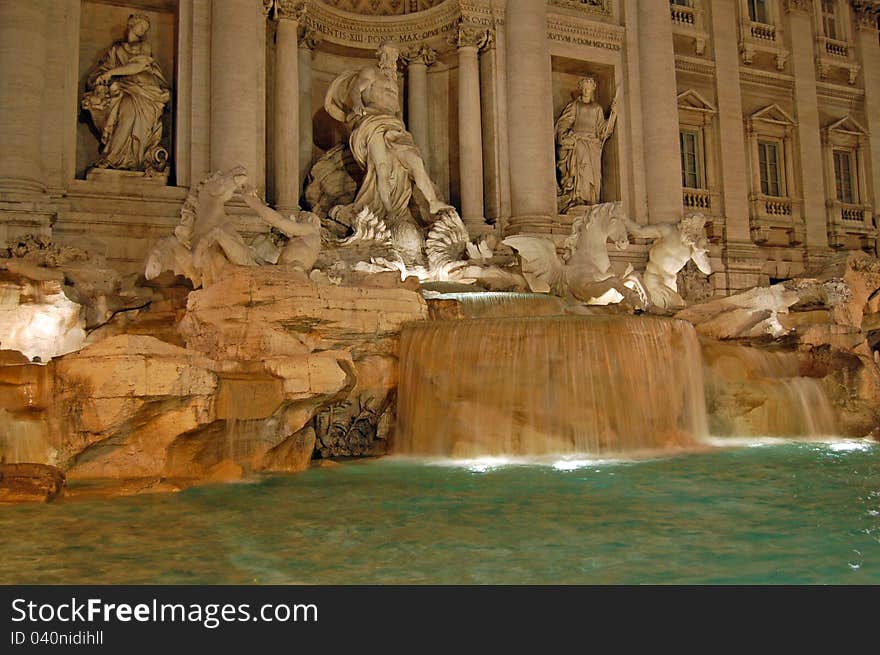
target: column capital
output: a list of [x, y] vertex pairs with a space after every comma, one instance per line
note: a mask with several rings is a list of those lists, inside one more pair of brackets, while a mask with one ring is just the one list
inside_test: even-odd
[[495, 29], [490, 29], [486, 31], [486, 38], [482, 48], [483, 51], [490, 51], [496, 49], [496, 33]]
[[799, 12], [807, 13], [811, 15], [813, 11], [813, 0], [784, 0], [784, 8], [786, 13]]
[[457, 31], [452, 34], [449, 39], [450, 44], [460, 50], [470, 48], [477, 50], [481, 49], [486, 44], [488, 37], [488, 33], [486, 29], [472, 26], [463, 25], [459, 25]]
[[411, 47], [400, 55], [403, 62], [409, 65], [418, 64], [422, 64], [426, 66], [430, 66], [437, 62], [438, 56], [438, 52], [424, 44]]
[[315, 30], [313, 28], [301, 25], [298, 31], [298, 44], [300, 49], [314, 50], [322, 41], [322, 36]]
[[263, 12], [267, 17], [271, 15], [277, 20], [290, 20], [299, 21], [305, 14], [308, 8], [308, 4], [307, 0], [262, 0]]
[[880, 19], [880, 4], [863, 0], [854, 0], [852, 4], [854, 17], [856, 22], [856, 26], [857, 30], [878, 31], [878, 19]]

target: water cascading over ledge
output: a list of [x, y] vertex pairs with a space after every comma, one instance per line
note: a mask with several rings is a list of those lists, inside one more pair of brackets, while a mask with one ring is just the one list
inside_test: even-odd
[[712, 434], [718, 436], [821, 437], [839, 435], [837, 414], [820, 380], [802, 375], [800, 358], [796, 352], [777, 351], [771, 352], [743, 345], [708, 342], [703, 345], [708, 406], [710, 410]]
[[393, 451], [398, 454], [464, 457], [506, 455], [538, 455], [576, 453], [624, 453], [693, 444], [707, 433], [700, 345], [692, 325], [681, 321], [646, 317], [601, 317], [554, 316], [437, 321], [406, 326], [402, 332], [398, 422]]

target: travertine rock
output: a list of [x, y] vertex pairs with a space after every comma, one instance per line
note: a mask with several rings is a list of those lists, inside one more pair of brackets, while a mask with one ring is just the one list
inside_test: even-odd
[[52, 500], [62, 492], [65, 484], [65, 476], [62, 470], [55, 467], [42, 464], [28, 463], [6, 464], [0, 463], [0, 502], [47, 501]]
[[368, 353], [395, 353], [400, 327], [404, 322], [427, 319], [427, 306], [420, 294], [404, 287], [399, 280], [394, 288], [325, 285], [312, 282], [302, 271], [274, 268], [237, 268], [210, 287], [190, 294], [187, 316], [180, 325], [188, 347], [203, 352], [216, 359], [258, 360], [275, 356], [303, 355], [315, 350], [349, 350], [355, 358]]
[[[773, 429], [804, 434], [808, 427], [795, 421], [827, 403], [833, 407], [835, 430], [842, 434], [859, 437], [876, 431], [880, 423], [880, 358], [877, 314], [880, 300], [880, 260], [861, 253], [849, 253], [834, 258], [821, 273], [699, 304], [677, 313], [677, 317], [692, 322], [702, 336], [718, 340], [750, 343], [798, 354], [802, 361], [802, 371], [780, 375], [744, 375], [726, 381], [724, 371], [738, 368], [731, 358], [706, 357], [711, 371], [708, 397], [713, 407], [712, 415], [727, 432], [745, 434], [756, 425], [766, 427], [773, 416]], [[782, 426], [778, 417], [787, 417], [787, 427]], [[817, 421], [827, 428], [828, 420]], [[764, 353], [765, 360], [776, 355]], [[800, 404], [792, 408], [792, 398]]]

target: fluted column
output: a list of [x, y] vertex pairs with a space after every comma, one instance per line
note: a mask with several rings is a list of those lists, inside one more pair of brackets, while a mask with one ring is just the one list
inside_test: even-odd
[[511, 234], [538, 231], [548, 232], [557, 218], [554, 137], [550, 56], [547, 41], [546, 3], [533, 0], [508, 0], [505, 18], [508, 110], [511, 118], [508, 129], [511, 199], [511, 216], [507, 232]]
[[43, 103], [47, 43], [46, 32], [47, 21], [45, 0], [0, 0], [0, 194], [45, 193], [45, 182], [42, 168], [41, 153]]
[[875, 216], [880, 214], [880, 43], [878, 39], [877, 21], [880, 8], [862, 4], [856, 14], [857, 24], [857, 32], [856, 37], [858, 52], [864, 78], [865, 102], [867, 121], [867, 129], [870, 135], [869, 145], [871, 178], [866, 182], [872, 191]]
[[721, 2], [712, 4], [712, 37], [715, 49], [716, 79], [715, 84], [718, 103], [718, 160], [720, 164], [720, 188], [723, 199], [723, 214], [715, 207], [715, 211], [722, 215], [725, 227], [723, 257], [725, 276], [715, 276], [716, 289], [735, 292], [757, 285], [763, 259], [751, 239], [749, 211], [749, 194], [748, 157], [743, 127], [742, 95], [739, 80], [740, 60], [736, 6], [732, 3]]
[[[815, 56], [815, 41], [813, 32], [811, 4], [786, 0], [786, 12], [788, 16], [791, 45], [791, 63], [795, 89], [795, 101], [798, 129], [798, 149], [799, 161], [786, 161], [786, 167], [800, 166], [806, 239], [807, 259], [826, 256], [828, 251], [827, 218], [819, 110], [818, 104]], [[788, 195], [793, 196], [795, 191], [789, 188]]]
[[437, 59], [437, 52], [423, 45], [405, 52], [403, 58], [407, 65], [407, 101], [408, 107], [407, 126], [423, 158], [427, 157], [429, 152], [428, 95], [427, 70], [429, 66], [435, 63]]
[[669, 2], [638, 2], [639, 16], [639, 50], [642, 85], [643, 129], [648, 217], [650, 223], [677, 222], [682, 214], [679, 130], [674, 51]]
[[302, 188], [304, 180], [310, 171], [314, 137], [313, 133], [312, 78], [312, 60], [313, 52], [320, 42], [320, 35], [312, 29], [300, 25], [299, 34], [299, 75], [301, 92], [299, 98], [299, 111], [300, 115], [299, 124], [299, 161], [300, 167], [299, 188]]
[[213, 0], [211, 19], [211, 114], [210, 159], [212, 170], [225, 170], [240, 164], [245, 166], [256, 186], [262, 187], [264, 170], [261, 154], [265, 136], [262, 132], [264, 110], [260, 85], [261, 78], [260, 58], [265, 48], [265, 15], [262, 0]]
[[478, 228], [484, 225], [482, 127], [480, 99], [480, 85], [478, 52], [486, 40], [486, 31], [476, 28], [460, 27], [457, 35], [459, 91], [458, 98], [459, 120], [459, 159], [462, 219], [469, 228]]
[[305, 12], [304, 3], [278, 3], [276, 10], [277, 20], [274, 114], [274, 163], [273, 172], [276, 208], [283, 210], [298, 210], [301, 185], [300, 152], [300, 99], [298, 39], [299, 20]]

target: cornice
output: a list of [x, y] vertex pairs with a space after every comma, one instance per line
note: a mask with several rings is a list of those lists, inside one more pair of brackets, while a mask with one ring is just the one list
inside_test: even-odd
[[746, 68], [740, 68], [740, 82], [747, 83], [790, 90], [794, 90], [794, 79], [792, 76], [783, 74]]
[[681, 55], [675, 55], [675, 66], [677, 72], [685, 72], [698, 74], [707, 76], [714, 77], [716, 73], [715, 61]]
[[395, 16], [368, 16], [356, 14], [333, 8], [319, 2], [311, 2], [301, 22], [319, 34], [328, 42], [351, 47], [373, 49], [385, 41], [392, 40], [402, 45], [420, 43], [434, 39], [446, 39], [457, 30], [461, 17], [460, 3], [456, 0], [447, 0], [436, 7], [420, 12]]
[[578, 20], [568, 15], [554, 14], [548, 16], [548, 39], [553, 42], [594, 47], [615, 51], [619, 51], [623, 48], [625, 28], [604, 22]]

